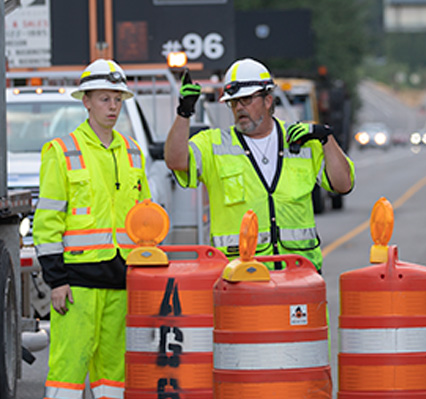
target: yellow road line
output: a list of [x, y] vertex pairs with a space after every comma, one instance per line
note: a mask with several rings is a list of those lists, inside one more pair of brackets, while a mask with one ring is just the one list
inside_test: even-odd
[[[333, 242], [324, 248], [323, 247], [322, 253], [324, 258], [339, 247], [356, 236], [361, 233], [369, 227], [369, 219], [364, 222], [343, 236]], [[401, 197], [394, 202], [393, 206], [394, 210], [400, 207], [410, 198], [426, 185], [426, 177], [424, 177], [407, 190]]]

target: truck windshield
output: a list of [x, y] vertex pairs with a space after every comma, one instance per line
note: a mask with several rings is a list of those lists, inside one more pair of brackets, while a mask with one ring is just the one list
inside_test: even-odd
[[[70, 133], [82, 122], [87, 118], [87, 114], [86, 110], [82, 104], [78, 102], [39, 102], [17, 103], [7, 103], [7, 137], [8, 150], [15, 153], [26, 152], [40, 152], [43, 144], [54, 138], [64, 136]], [[134, 137], [126, 107], [123, 106], [118, 120], [115, 129], [123, 134]]]

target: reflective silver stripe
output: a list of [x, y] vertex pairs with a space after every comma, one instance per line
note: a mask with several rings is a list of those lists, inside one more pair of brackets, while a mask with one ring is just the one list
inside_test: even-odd
[[319, 367], [326, 366], [329, 364], [328, 353], [328, 340], [322, 340], [320, 341], [312, 341], [288, 343], [256, 344], [214, 344], [214, 369], [239, 370], [268, 370]]
[[64, 235], [63, 238], [64, 247], [87, 247], [99, 245], [113, 244], [112, 233], [102, 232], [104, 233], [97, 233], [69, 235]]
[[[219, 247], [238, 246], [239, 244], [239, 234], [237, 235], [219, 236], [215, 236], [211, 239], [213, 239], [213, 244], [215, 247]], [[258, 234], [258, 244], [264, 244], [270, 242], [270, 233], [268, 232], [262, 232]]]
[[49, 387], [45, 387], [45, 399], [81, 399], [83, 394], [84, 389], [69, 389], [65, 388]]
[[[294, 241], [309, 240], [316, 239], [316, 228], [307, 228], [305, 229], [280, 229], [280, 240], [285, 241]], [[239, 235], [231, 235], [225, 236], [213, 236], [213, 245], [216, 247], [220, 247], [237, 246], [239, 243]], [[258, 244], [264, 244], [270, 242], [270, 232], [263, 232], [258, 234]]]
[[62, 137], [61, 139], [64, 143], [67, 149], [68, 150], [64, 152], [64, 155], [70, 160], [71, 168], [72, 170], [83, 169], [81, 162], [80, 156], [82, 155], [80, 150], [78, 150], [71, 135], [67, 135], [69, 136]]
[[213, 154], [216, 155], [238, 155], [245, 154], [245, 152], [243, 148], [238, 145], [232, 145], [232, 137], [229, 131], [221, 130], [221, 145], [215, 144], [212, 145], [213, 149]]
[[124, 388], [109, 386], [104, 384], [93, 388], [92, 389], [93, 394], [95, 399], [101, 398], [116, 399], [122, 399], [124, 394]]
[[200, 151], [196, 144], [192, 142], [189, 142], [189, 146], [192, 148], [194, 156], [196, 162], [197, 170], [197, 176], [199, 176], [201, 175], [203, 170], [202, 163], [202, 156]]
[[131, 147], [127, 149], [128, 154], [131, 156], [134, 168], [142, 168], [142, 163], [141, 154], [139, 148], [133, 141], [131, 138], [127, 138], [127, 142], [129, 143], [129, 147]]
[[227, 147], [228, 146], [213, 144], [213, 154], [216, 155], [240, 155], [245, 154], [244, 149], [239, 146], [235, 145]]
[[41, 197], [40, 197], [37, 204], [37, 209], [48, 210], [50, 210], [62, 212], [66, 212], [67, 210], [67, 201], [57, 200]]
[[311, 159], [312, 157], [312, 152], [310, 147], [302, 147], [300, 150], [300, 152], [296, 154], [290, 152], [288, 148], [284, 148], [284, 157], [287, 158], [294, 158]]
[[88, 207], [84, 207], [80, 208], [73, 208], [73, 214], [78, 215], [85, 215], [90, 214], [90, 208]]
[[322, 177], [325, 166], [325, 162], [324, 159], [321, 163], [321, 165], [320, 169], [316, 178], [316, 183], [319, 185], [321, 185], [322, 181]]
[[135, 244], [125, 232], [117, 232], [116, 234], [117, 242], [118, 244], [123, 245], [135, 245]]
[[59, 243], [50, 243], [40, 244], [35, 246], [37, 256], [51, 255], [56, 254], [62, 254], [64, 251], [62, 242], [57, 242]]
[[[182, 351], [186, 353], [191, 352], [213, 352], [213, 327], [209, 327], [191, 328], [183, 327], [179, 329], [184, 338], [182, 343], [175, 340], [175, 334], [172, 329], [167, 335], [168, 343], [178, 344], [182, 347]], [[126, 350], [136, 352], [148, 352], [157, 353], [160, 343], [160, 328], [130, 327], [126, 327]]]
[[404, 328], [362, 329], [345, 329], [339, 329], [340, 341], [339, 345], [341, 353], [371, 354], [388, 353], [403, 353], [426, 352], [426, 328]]
[[280, 240], [285, 241], [294, 241], [309, 240], [316, 239], [316, 229], [314, 228], [307, 228], [305, 229], [280, 229]]

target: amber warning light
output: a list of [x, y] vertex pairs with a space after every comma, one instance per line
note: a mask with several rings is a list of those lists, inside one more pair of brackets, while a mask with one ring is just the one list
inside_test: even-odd
[[125, 225], [126, 231], [131, 240], [138, 245], [128, 256], [126, 263], [130, 265], [168, 265], [168, 260], [166, 254], [160, 249], [156, 247], [166, 236], [169, 230], [170, 221], [166, 211], [160, 205], [153, 203], [151, 200], [147, 199], [131, 208], [126, 217]]
[[180, 68], [184, 67], [187, 63], [187, 56], [185, 52], [170, 52], [167, 57], [167, 63], [170, 69], [171, 68]]
[[372, 210], [370, 221], [370, 231], [374, 244], [371, 248], [370, 255], [370, 263], [383, 263], [387, 261], [388, 253], [388, 244], [392, 236], [394, 224], [394, 214], [392, 205], [386, 198], [382, 197], [375, 204]]
[[229, 263], [223, 271], [222, 278], [228, 281], [232, 281], [236, 282], [241, 281], [269, 281], [270, 279], [269, 271], [265, 265], [254, 259], [258, 237], [258, 221], [256, 213], [250, 209], [243, 217], [240, 229], [239, 244], [240, 258], [235, 259]]

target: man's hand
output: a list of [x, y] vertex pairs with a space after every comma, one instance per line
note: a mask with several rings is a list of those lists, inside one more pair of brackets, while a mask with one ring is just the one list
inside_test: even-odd
[[177, 108], [177, 114], [185, 118], [190, 118], [194, 114], [195, 110], [195, 105], [201, 93], [201, 86], [197, 83], [193, 84], [187, 68], [183, 73], [182, 80], [182, 85], [180, 91], [179, 105]]
[[64, 316], [69, 309], [67, 307], [67, 299], [71, 304], [74, 303], [72, 293], [70, 286], [67, 284], [52, 289], [51, 293], [51, 297], [52, 305], [55, 311]]
[[289, 144], [291, 154], [292, 153], [299, 153], [301, 146], [308, 141], [314, 139], [319, 140], [322, 144], [326, 143], [328, 139], [328, 135], [333, 134], [333, 128], [327, 125], [312, 124], [304, 123], [297, 123], [289, 126], [287, 130], [287, 141]]

